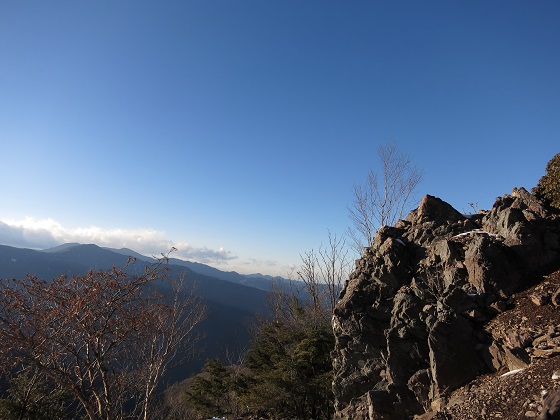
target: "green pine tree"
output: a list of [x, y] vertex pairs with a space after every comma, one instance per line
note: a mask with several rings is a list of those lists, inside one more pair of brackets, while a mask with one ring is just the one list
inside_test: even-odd
[[247, 365], [254, 377], [255, 383], [250, 389], [250, 401], [252, 406], [265, 410], [276, 417], [288, 417], [322, 419], [327, 419], [331, 417], [333, 400], [331, 389], [332, 375], [332, 367], [330, 352], [334, 346], [334, 338], [330, 324], [326, 321], [318, 322], [307, 317], [302, 308], [298, 308], [298, 317], [296, 322], [288, 323], [273, 321], [263, 322], [247, 355]]
[[207, 360], [204, 366], [201, 374], [193, 378], [192, 384], [186, 394], [186, 399], [199, 414], [205, 418], [216, 416], [226, 416], [230, 415], [237, 417], [244, 408], [243, 397], [248, 387], [249, 378], [235, 366], [224, 366], [220, 360]]

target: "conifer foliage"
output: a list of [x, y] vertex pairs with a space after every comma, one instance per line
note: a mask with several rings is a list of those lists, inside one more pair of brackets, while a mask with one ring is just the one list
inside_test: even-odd
[[244, 363], [225, 366], [218, 361], [209, 361], [201, 374], [194, 378], [186, 397], [200, 419], [216, 416], [234, 418], [243, 415], [255, 418], [331, 419], [334, 412], [334, 397], [332, 391], [332, 360], [330, 355], [335, 343], [331, 320], [343, 279], [347, 278], [348, 259], [344, 240], [329, 233], [327, 245], [320, 247], [318, 252], [311, 251], [301, 255], [302, 263], [297, 273], [299, 281], [292, 280], [289, 285], [273, 284], [269, 299], [270, 314], [259, 316], [253, 329], [253, 337], [249, 348], [242, 358]]
[[192, 406], [197, 413], [205, 418], [210, 418], [214, 416], [237, 418], [242, 413], [246, 411], [246, 406], [245, 402], [249, 387], [250, 379], [243, 371], [243, 367], [236, 365], [224, 365], [219, 359], [213, 359], [206, 362], [203, 369], [203, 374], [195, 377], [186, 396], [187, 400]]
[[330, 353], [334, 345], [334, 336], [327, 318], [320, 319], [311, 317], [306, 311], [305, 305], [298, 305], [297, 300], [293, 299], [289, 318], [261, 318], [256, 328], [252, 343], [244, 357], [244, 362], [240, 365], [235, 364], [225, 365], [220, 360], [209, 360], [200, 374], [194, 377], [185, 395], [185, 403], [193, 410], [195, 419], [205, 419], [215, 417], [236, 418], [243, 416], [267, 418], [330, 419], [333, 413], [333, 398], [331, 389], [332, 377], [332, 366]]
[[533, 190], [533, 192], [537, 197], [542, 198], [549, 202], [550, 205], [556, 208], [560, 209], [560, 153], [558, 153], [546, 164], [546, 173], [539, 181], [537, 185]]
[[334, 337], [329, 323], [325, 319], [321, 322], [310, 322], [311, 318], [306, 315], [304, 308], [299, 307], [294, 322], [278, 321], [266, 322], [261, 326], [247, 355], [247, 365], [253, 375], [254, 383], [250, 391], [250, 405], [265, 411], [274, 418], [297, 418], [328, 419], [332, 416], [332, 366], [330, 353], [334, 345]]
[[0, 418], [4, 420], [54, 420], [71, 417], [69, 408], [72, 401], [71, 393], [66, 390], [51, 385], [42, 373], [32, 369], [24, 369], [10, 378], [10, 386], [6, 398], [0, 399]]

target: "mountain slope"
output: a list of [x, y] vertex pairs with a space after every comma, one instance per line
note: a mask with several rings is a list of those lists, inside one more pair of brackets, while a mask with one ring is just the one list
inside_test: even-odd
[[[230, 349], [247, 347], [249, 340], [248, 326], [253, 320], [256, 313], [266, 311], [267, 293], [262, 290], [233, 283], [197, 273], [184, 266], [169, 263], [168, 279], [156, 286], [168, 291], [170, 279], [176, 279], [184, 276], [187, 285], [195, 285], [197, 291], [208, 305], [208, 316], [201, 326], [206, 338], [200, 360], [173, 372], [167, 379], [173, 381], [182, 379], [190, 372], [198, 370], [206, 358], [219, 357], [226, 348]], [[92, 245], [67, 244], [45, 252], [0, 245], [0, 278], [23, 278], [29, 273], [46, 280], [63, 275], [85, 274], [89, 270], [106, 270], [114, 266], [125, 267], [128, 259], [126, 255]], [[138, 261], [125, 269], [130, 273], [138, 273], [144, 269], [146, 262]]]

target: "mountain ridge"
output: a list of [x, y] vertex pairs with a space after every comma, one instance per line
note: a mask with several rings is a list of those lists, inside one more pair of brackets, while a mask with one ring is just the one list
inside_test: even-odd
[[[197, 273], [205, 275], [234, 283], [256, 288], [267, 291], [271, 290], [271, 282], [276, 282], [283, 285], [288, 284], [291, 280], [278, 276], [272, 276], [259, 273], [243, 274], [233, 271], [223, 271], [206, 264], [170, 257], [169, 262], [176, 265], [184, 266]], [[129, 257], [129, 256], [148, 263], [155, 263], [158, 257], [144, 255], [129, 248], [119, 248], [103, 247], [99, 246], [99, 248]], [[39, 251], [50, 253], [55, 253], [66, 252], [80, 245], [96, 245], [94, 244], [66, 243], [57, 246], [40, 250]]]
[[[169, 374], [166, 381], [177, 381], [200, 369], [205, 359], [221, 357], [225, 349], [244, 348], [248, 346], [250, 339], [248, 328], [258, 313], [267, 314], [268, 292], [257, 288], [235, 283], [198, 273], [187, 267], [169, 262], [166, 281], [156, 283], [156, 287], [166, 290], [169, 279], [184, 277], [187, 286], [194, 285], [198, 294], [203, 298], [208, 307], [208, 318], [200, 325], [206, 334], [205, 347], [200, 360]], [[129, 256], [91, 244], [65, 244], [46, 251], [0, 245], [0, 278], [22, 278], [28, 275], [33, 275], [40, 279], [48, 280], [64, 275], [84, 275], [90, 270], [107, 270], [114, 266], [122, 268], [131, 274], [139, 274], [150, 261], [137, 261], [133, 264], [127, 264]]]

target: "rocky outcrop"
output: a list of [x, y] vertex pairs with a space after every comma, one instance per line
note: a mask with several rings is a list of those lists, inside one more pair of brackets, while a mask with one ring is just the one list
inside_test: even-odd
[[560, 290], [560, 270], [544, 277], [533, 286], [508, 298], [508, 305], [512, 308], [501, 312], [484, 325], [484, 332], [487, 336], [486, 342], [490, 343], [489, 352], [493, 357], [487, 361], [494, 371], [478, 377], [452, 392], [436, 410], [418, 416], [416, 420], [483, 420], [495, 418], [512, 419], [550, 419], [560, 415], [553, 397], [560, 392], [560, 357], [556, 357], [560, 352], [560, 310], [551, 297]]
[[[383, 227], [377, 233], [373, 246], [365, 250], [343, 290], [333, 318], [336, 346], [333, 354], [334, 384], [337, 418], [372, 419], [405, 419], [438, 408], [448, 394], [484, 372], [511, 369], [529, 363], [531, 357], [525, 350], [531, 337], [511, 333], [511, 337], [494, 337], [483, 328], [490, 319], [511, 307], [511, 295], [534, 284], [540, 276], [560, 266], [560, 216], [523, 189], [515, 189], [512, 194], [498, 199], [490, 211], [466, 217], [438, 198], [426, 195], [418, 207], [394, 227]], [[535, 300], [560, 301], [560, 292], [547, 291]]]

